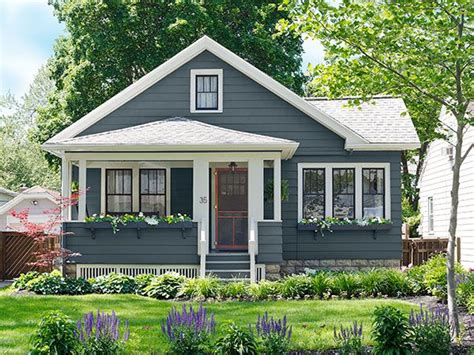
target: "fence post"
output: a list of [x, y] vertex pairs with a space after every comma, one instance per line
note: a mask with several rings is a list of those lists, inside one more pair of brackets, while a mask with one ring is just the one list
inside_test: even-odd
[[5, 255], [6, 257], [5, 250], [5, 237], [1, 232], [0, 235], [0, 280], [4, 280], [5, 278]]

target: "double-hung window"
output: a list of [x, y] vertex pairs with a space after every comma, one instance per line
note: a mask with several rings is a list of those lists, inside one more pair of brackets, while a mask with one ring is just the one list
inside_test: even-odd
[[378, 168], [362, 168], [363, 190], [363, 196], [362, 200], [363, 206], [363, 217], [385, 217], [385, 206], [384, 202], [385, 198], [385, 186], [384, 169]]
[[191, 78], [191, 98], [190, 96], [191, 103], [191, 107], [190, 109], [191, 113], [219, 113], [223, 112], [223, 69], [193, 69], [190, 74]]
[[166, 169], [140, 169], [140, 211], [149, 214], [166, 215]]
[[325, 168], [303, 169], [303, 218], [310, 219], [320, 219], [325, 217]]
[[434, 220], [433, 201], [433, 197], [428, 197], [428, 232], [430, 233], [434, 233]]
[[338, 218], [355, 218], [355, 169], [351, 168], [335, 168], [333, 171], [333, 217]]
[[106, 213], [116, 214], [132, 212], [132, 169], [106, 169]]

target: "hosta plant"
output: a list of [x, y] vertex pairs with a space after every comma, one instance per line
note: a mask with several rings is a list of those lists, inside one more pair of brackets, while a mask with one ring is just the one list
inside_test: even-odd
[[178, 294], [181, 287], [186, 278], [183, 276], [176, 273], [171, 272], [156, 277], [152, 279], [148, 286], [144, 287], [144, 292], [147, 296], [157, 298], [164, 299], [168, 299], [175, 298]]
[[169, 343], [171, 352], [175, 354], [191, 355], [194, 354], [204, 354], [209, 352], [210, 340], [211, 335], [215, 332], [215, 322], [213, 314], [208, 315], [207, 311], [201, 303], [197, 311], [191, 305], [188, 310], [184, 304], [180, 313], [174, 306], [170, 312], [166, 320], [162, 322], [162, 331]]
[[106, 294], [128, 294], [136, 292], [136, 283], [133, 277], [127, 275], [115, 273], [111, 273], [104, 276], [100, 276], [93, 280], [92, 285], [94, 292]]

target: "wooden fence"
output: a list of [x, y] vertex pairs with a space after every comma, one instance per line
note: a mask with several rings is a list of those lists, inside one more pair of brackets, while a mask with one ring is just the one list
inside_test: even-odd
[[[430, 256], [436, 253], [442, 252], [446, 252], [448, 243], [448, 238], [413, 238], [409, 239], [402, 239], [403, 245], [402, 264], [403, 266], [414, 265], [419, 265], [423, 263], [428, 260]], [[460, 254], [460, 240], [459, 237], [456, 244], [457, 246], [457, 257], [459, 262]]]
[[[34, 253], [38, 250], [38, 246], [32, 238], [18, 233], [0, 233], [0, 280], [10, 280], [18, 276], [22, 273], [34, 270], [43, 271], [49, 271], [47, 270], [39, 269], [29, 264], [35, 261], [35, 257]], [[56, 243], [56, 240], [48, 240], [47, 243]]]

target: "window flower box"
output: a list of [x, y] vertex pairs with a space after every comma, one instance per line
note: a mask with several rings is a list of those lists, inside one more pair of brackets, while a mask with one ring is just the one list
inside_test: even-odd
[[[384, 224], [376, 224], [362, 225], [352, 224], [336, 225], [332, 225], [325, 230], [332, 231], [371, 231], [388, 230], [392, 228], [392, 223], [386, 223]], [[321, 226], [317, 224], [309, 223], [308, 224], [298, 223], [298, 230], [303, 231], [317, 231], [321, 230]]]
[[363, 219], [354, 219], [356, 220], [345, 219], [341, 220], [333, 218], [328, 218], [320, 220], [309, 220], [305, 219], [298, 223], [297, 229], [300, 231], [314, 231], [315, 237], [319, 231], [323, 237], [326, 232], [341, 231], [339, 232], [348, 231], [363, 231], [372, 232], [373, 239], [376, 239], [377, 231], [387, 230], [391, 229], [393, 225], [389, 219], [375, 218]]

